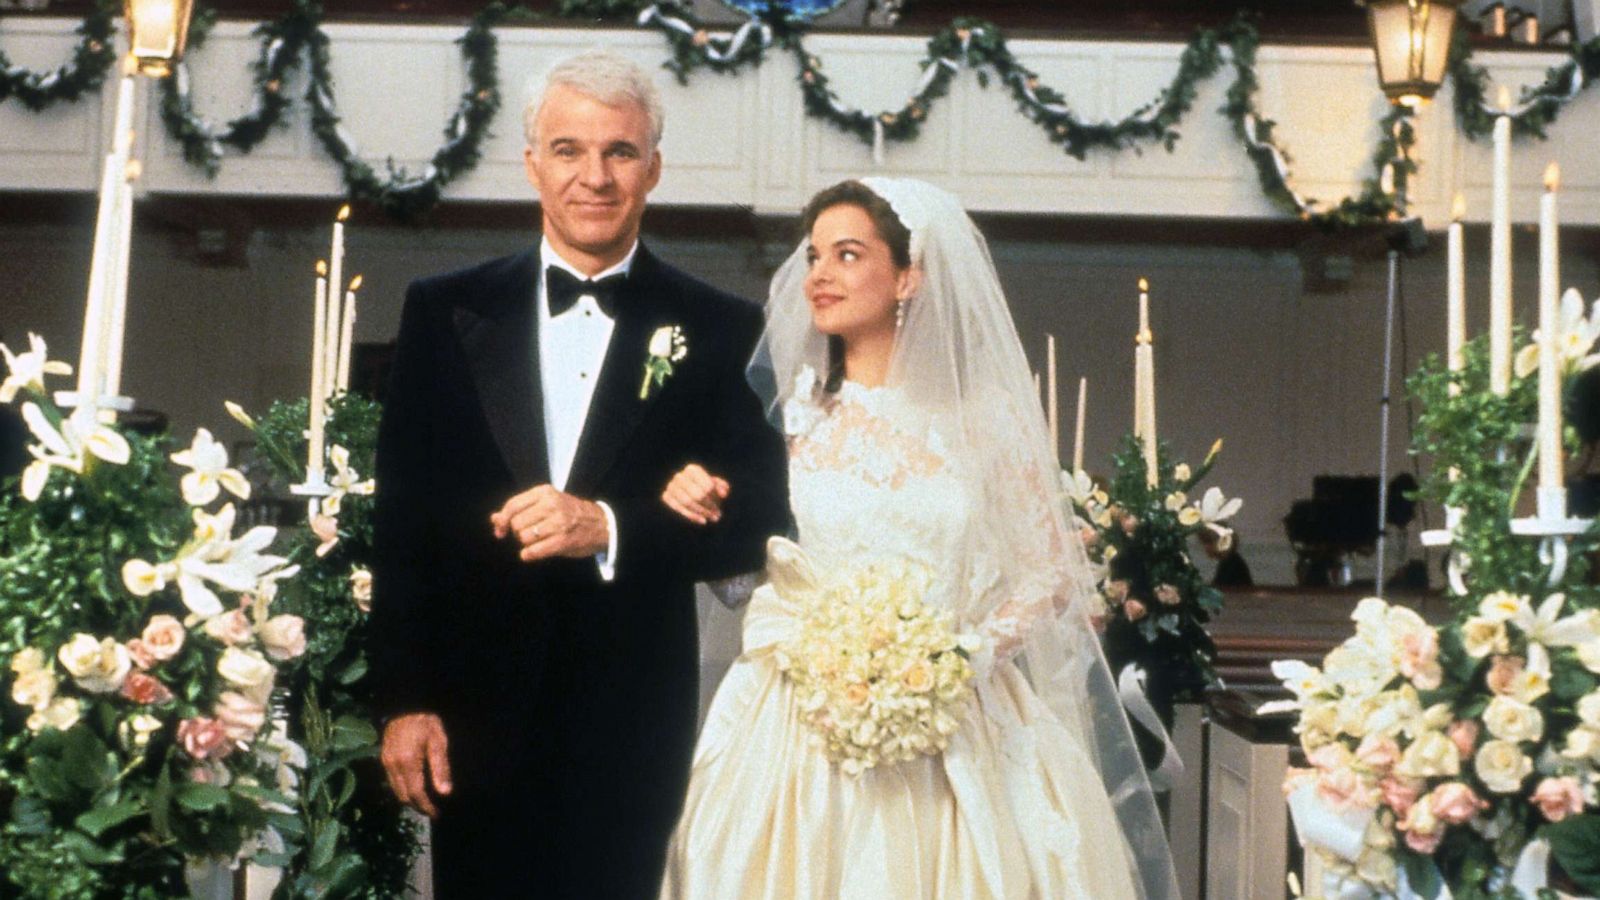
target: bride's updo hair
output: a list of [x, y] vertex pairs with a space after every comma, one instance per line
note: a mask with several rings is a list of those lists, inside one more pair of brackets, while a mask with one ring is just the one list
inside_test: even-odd
[[[853, 179], [840, 182], [819, 192], [807, 204], [802, 212], [802, 240], [808, 240], [816, 221], [822, 213], [837, 206], [848, 205], [862, 209], [873, 222], [879, 237], [888, 244], [894, 264], [903, 270], [911, 265], [910, 232], [886, 200], [859, 181]], [[844, 343], [841, 337], [832, 334], [827, 337], [828, 351], [828, 371], [824, 386], [825, 392], [834, 393], [838, 391], [844, 379]]]

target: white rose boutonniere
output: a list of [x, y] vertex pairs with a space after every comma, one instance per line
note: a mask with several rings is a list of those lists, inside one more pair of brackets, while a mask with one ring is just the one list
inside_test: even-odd
[[648, 345], [648, 358], [644, 367], [644, 375], [639, 394], [640, 401], [648, 399], [651, 389], [662, 386], [673, 373], [676, 364], [686, 358], [688, 350], [687, 340], [679, 325], [667, 325], [659, 328], [653, 333]]

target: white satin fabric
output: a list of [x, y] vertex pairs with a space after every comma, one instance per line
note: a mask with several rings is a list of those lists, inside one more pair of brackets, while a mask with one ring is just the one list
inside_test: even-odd
[[793, 632], [809, 581], [887, 557], [909, 557], [933, 568], [936, 587], [928, 601], [958, 611], [996, 609], [996, 604], [971, 602], [971, 592], [992, 589], [994, 561], [973, 557], [968, 529], [976, 521], [960, 460], [949, 457], [937, 417], [915, 415], [895, 388], [869, 389], [847, 382], [836, 397], [820, 399], [813, 390], [798, 390], [784, 412], [790, 439], [791, 493], [800, 542], [773, 541], [768, 582], [755, 591], [744, 621], [742, 650], [713, 699], [696, 751], [684, 816], [673, 839], [661, 897], [688, 900], [990, 898], [1117, 900], [1138, 897], [1127, 848], [1084, 737], [1086, 722], [1065, 721], [1044, 704], [1003, 649], [1015, 641], [1019, 623], [991, 614], [958, 626], [979, 633], [1002, 650], [980, 679], [966, 719], [944, 753], [848, 776], [829, 763], [799, 719], [792, 685], [773, 663], [773, 648]]

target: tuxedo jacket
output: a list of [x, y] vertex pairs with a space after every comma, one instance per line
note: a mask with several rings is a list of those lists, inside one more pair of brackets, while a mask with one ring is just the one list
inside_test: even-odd
[[[550, 481], [540, 381], [537, 302], [540, 261], [537, 246], [522, 253], [413, 283], [407, 294], [378, 442], [370, 660], [380, 713], [434, 712], [445, 720], [455, 792], [467, 797], [526, 786], [531, 776], [581, 785], [601, 807], [654, 809], [670, 823], [686, 780], [697, 704], [698, 660], [693, 583], [760, 569], [767, 537], [786, 531], [788, 519], [785, 449], [746, 380], [745, 369], [762, 328], [759, 308], [708, 286], [657, 260], [642, 245], [616, 301], [615, 324], [565, 489], [580, 498], [607, 502], [615, 513], [618, 541], [614, 580], [602, 581], [594, 557], [521, 562], [516, 538], [495, 539], [489, 516], [514, 494]], [[674, 473], [693, 461], [728, 479], [732, 487], [719, 524], [695, 526], [665, 508], [659, 496]], [[671, 325], [680, 329], [688, 351], [665, 382], [640, 398], [652, 334]]]

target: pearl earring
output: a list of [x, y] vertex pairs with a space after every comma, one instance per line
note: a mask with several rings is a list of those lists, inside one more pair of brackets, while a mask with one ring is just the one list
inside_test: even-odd
[[895, 321], [896, 319], [896, 331], [900, 330], [904, 326], [906, 315], [907, 302], [904, 298], [896, 301]]

